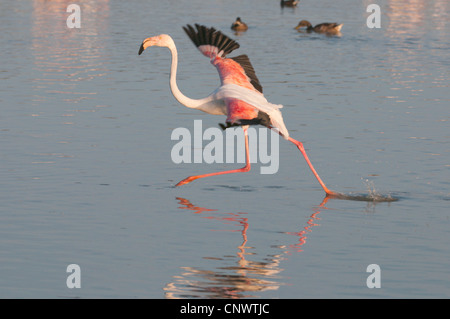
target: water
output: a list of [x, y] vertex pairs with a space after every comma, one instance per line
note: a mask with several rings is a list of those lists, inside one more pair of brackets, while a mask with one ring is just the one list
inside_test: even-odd
[[[368, 29], [366, 8], [371, 1], [321, 1], [320, 6], [302, 2], [299, 8], [281, 10], [278, 1], [256, 0], [234, 3], [227, 1], [137, 1], [131, 2], [81, 1], [81, 29], [68, 29], [66, 7], [74, 1], [34, 1], [1, 2], [0, 135], [1, 162], [0, 196], [0, 297], [11, 298], [386, 298], [450, 297], [449, 246], [450, 204], [449, 64], [449, 2], [445, 0], [425, 1], [378, 1], [382, 14], [381, 29]], [[172, 186], [189, 175], [235, 168], [243, 164], [173, 164], [171, 132], [177, 127], [193, 128], [194, 120], [203, 119], [203, 128], [214, 127], [225, 118], [201, 113], [180, 106], [167, 89], [170, 60], [168, 49], [151, 48], [141, 56], [136, 55], [143, 38], [163, 33], [170, 34], [176, 42], [180, 57], [178, 81], [181, 91], [194, 98], [204, 97], [219, 85], [216, 71], [197, 51], [180, 27], [189, 23], [212, 25], [235, 38], [242, 46], [235, 54], [248, 54], [269, 101], [284, 105], [283, 115], [291, 136], [302, 141], [317, 171], [331, 189], [344, 194], [344, 198], [326, 198], [295, 146], [280, 139], [280, 166], [276, 175], [259, 174], [260, 163], [253, 164], [250, 173], [218, 176], [195, 181], [178, 189]], [[341, 37], [299, 33], [292, 28], [303, 18], [315, 24], [328, 21], [344, 23]], [[75, 263], [81, 268], [81, 289], [68, 289], [66, 268]], [[381, 270], [381, 289], [367, 288], [367, 265], [378, 264]], [[229, 28], [237, 15], [251, 27], [245, 34], [234, 35]]]

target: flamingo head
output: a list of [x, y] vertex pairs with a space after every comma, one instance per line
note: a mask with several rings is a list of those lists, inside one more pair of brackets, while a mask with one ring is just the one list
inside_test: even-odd
[[173, 40], [169, 35], [165, 34], [161, 34], [161, 35], [150, 37], [144, 40], [141, 45], [138, 54], [140, 55], [147, 48], [153, 46], [166, 47], [170, 48], [175, 47], [174, 41]]

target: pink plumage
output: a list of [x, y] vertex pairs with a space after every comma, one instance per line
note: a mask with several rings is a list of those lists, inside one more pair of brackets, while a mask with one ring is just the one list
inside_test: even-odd
[[225, 174], [243, 172], [248, 172], [250, 168], [249, 148], [247, 130], [249, 125], [259, 124], [275, 131], [287, 140], [295, 144], [302, 154], [311, 170], [327, 195], [334, 196], [339, 194], [328, 189], [318, 175], [307, 156], [302, 143], [290, 137], [283, 120], [280, 110], [283, 106], [270, 103], [265, 98], [262, 92], [262, 87], [258, 79], [247, 55], [241, 55], [229, 58], [226, 56], [239, 47], [239, 44], [214, 28], [209, 28], [196, 24], [195, 28], [189, 25], [183, 28], [186, 33], [203, 55], [209, 58], [212, 65], [216, 67], [220, 76], [221, 86], [204, 99], [192, 99], [185, 96], [179, 89], [176, 82], [178, 56], [175, 44], [170, 36], [165, 34], [145, 39], [139, 50], [140, 55], [147, 47], [154, 46], [168, 47], [172, 54], [172, 60], [170, 78], [170, 87], [174, 96], [179, 102], [187, 107], [197, 109], [210, 114], [221, 115], [227, 115], [226, 126], [220, 125], [225, 129], [230, 126], [241, 125], [244, 131], [246, 154], [246, 164], [243, 168], [188, 177], [179, 182], [176, 186], [183, 185], [200, 178]]

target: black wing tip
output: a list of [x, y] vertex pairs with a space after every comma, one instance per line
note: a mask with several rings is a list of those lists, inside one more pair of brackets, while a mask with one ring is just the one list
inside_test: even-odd
[[252, 65], [248, 56], [244, 54], [245, 55], [241, 55], [234, 57], [230, 58], [238, 63], [244, 70], [254, 88], [261, 93], [263, 93], [263, 89], [261, 84], [260, 84], [259, 80], [256, 75], [255, 71]]
[[194, 24], [195, 28], [189, 24], [182, 27], [185, 32], [195, 45], [198, 47], [202, 45], [212, 45], [216, 47], [221, 51], [223, 51], [223, 57], [240, 47], [238, 43], [213, 27], [209, 27], [195, 23], [197, 24]]

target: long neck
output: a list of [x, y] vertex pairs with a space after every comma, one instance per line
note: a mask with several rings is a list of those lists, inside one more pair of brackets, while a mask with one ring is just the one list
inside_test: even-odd
[[187, 107], [191, 108], [195, 108], [200, 104], [198, 100], [192, 99], [184, 95], [179, 89], [177, 85], [176, 78], [177, 73], [178, 57], [177, 50], [175, 46], [175, 45], [168, 47], [171, 52], [172, 56], [171, 70], [170, 75], [170, 88], [174, 97], [176, 98], [178, 102]]

